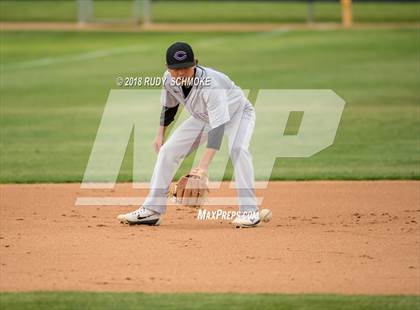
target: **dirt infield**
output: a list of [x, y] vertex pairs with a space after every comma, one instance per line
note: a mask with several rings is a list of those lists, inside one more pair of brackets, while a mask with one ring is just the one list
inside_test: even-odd
[[[115, 190], [81, 190], [78, 184], [12, 185], [1, 185], [0, 256], [0, 291], [61, 290], [172, 292], [260, 292], [305, 293], [382, 294], [420, 294], [420, 228], [420, 181], [379, 181], [337, 182], [323, 181], [319, 182], [272, 182], [267, 190], [258, 190], [258, 196], [264, 196], [263, 208], [271, 208], [275, 216], [271, 222], [252, 229], [235, 229], [226, 221], [200, 221], [196, 219], [197, 212], [186, 207], [170, 207], [160, 227], [126, 226], [116, 221], [115, 215], [134, 209], [130, 207], [103, 206], [75, 206], [76, 197], [96, 196], [133, 197], [145, 194], [144, 190], [133, 190], [130, 184], [119, 184]], [[225, 186], [216, 194], [232, 196], [234, 192]], [[223, 207], [233, 211], [235, 207]]]

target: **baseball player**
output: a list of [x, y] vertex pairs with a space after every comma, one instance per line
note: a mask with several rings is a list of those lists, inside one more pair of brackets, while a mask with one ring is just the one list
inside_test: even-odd
[[[223, 137], [227, 135], [229, 152], [233, 164], [238, 198], [240, 207], [239, 214], [231, 223], [236, 227], [254, 227], [261, 221], [256, 200], [254, 186], [254, 172], [251, 154], [248, 150], [255, 123], [255, 111], [252, 105], [247, 99], [241, 89], [224, 74], [208, 67], [199, 66], [190, 45], [183, 42], [176, 42], [167, 49], [166, 58], [167, 70], [164, 74], [164, 82], [161, 97], [162, 109], [160, 119], [160, 124], [154, 144], [155, 149], [158, 154], [151, 180], [151, 189], [142, 207], [132, 212], [120, 215], [116, 218], [124, 223], [135, 224], [158, 225], [162, 214], [165, 213], [168, 189], [179, 165], [183, 159], [201, 144], [206, 142], [206, 149], [197, 167], [193, 169], [192, 173], [200, 175], [206, 174], [213, 158], [220, 148]], [[178, 127], [165, 143], [164, 136], [166, 127], [173, 121], [180, 104], [192, 115]]]

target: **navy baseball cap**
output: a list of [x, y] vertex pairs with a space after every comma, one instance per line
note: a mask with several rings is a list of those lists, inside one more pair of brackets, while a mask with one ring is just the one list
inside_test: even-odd
[[170, 46], [167, 50], [166, 55], [166, 63], [168, 68], [172, 69], [185, 68], [190, 67], [195, 65], [195, 60], [193, 51], [191, 47], [188, 43], [182, 42], [176, 42]]

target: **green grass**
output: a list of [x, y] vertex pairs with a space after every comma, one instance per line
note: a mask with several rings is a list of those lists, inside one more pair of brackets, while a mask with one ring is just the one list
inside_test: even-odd
[[[307, 5], [306, 1], [298, 2], [283, 2], [279, 3], [258, 1], [233, 2], [227, 1], [159, 1], [152, 3], [151, 11], [153, 21], [160, 22], [173, 22], [177, 23], [200, 22], [210, 23], [219, 22], [306, 22], [307, 14]], [[77, 1], [33, 1], [22, 0], [16, 1], [2, 0], [0, 4], [0, 21], [77, 21]], [[420, 22], [420, 3], [361, 3], [355, 2], [352, 7], [355, 22]], [[102, 20], [116, 19], [115, 20], [129, 19], [132, 14], [132, 1], [123, 0], [117, 1], [101, 1], [95, 0], [95, 18]], [[338, 2], [314, 2], [314, 17], [317, 22], [337, 22], [341, 20], [341, 6]]]
[[[195, 49], [201, 64], [222, 70], [244, 89], [332, 89], [347, 102], [334, 145], [310, 158], [278, 159], [271, 179], [305, 180], [310, 179], [420, 179], [419, 145], [420, 128], [419, 115], [420, 92], [418, 86], [420, 80], [418, 30], [358, 30], [274, 32], [261, 33], [120, 33], [38, 32], [1, 32], [1, 83], [0, 87], [1, 115], [1, 169], [0, 182], [78, 182], [82, 179], [109, 91], [115, 87], [115, 76], [160, 76], [164, 70], [164, 58], [166, 47], [175, 40], [189, 41]], [[119, 177], [119, 181], [130, 181], [132, 174], [132, 147], [130, 143]], [[158, 115], [151, 114], [143, 116], [158, 121]], [[269, 141], [259, 140], [262, 151]], [[264, 119], [257, 119], [257, 124], [264, 126]], [[232, 174], [230, 169], [226, 174], [227, 179]]]
[[285, 309], [318, 309], [322, 310], [335, 309], [347, 310], [352, 309], [364, 310], [375, 309], [391, 309], [395, 310], [416, 309], [420, 304], [419, 296], [351, 296], [329, 295], [294, 295], [272, 294], [197, 294], [155, 294], [133, 293], [88, 293], [66, 292], [36, 292], [32, 293], [0, 293], [0, 307], [5, 310], [46, 309], [54, 310], [79, 309], [93, 310], [98, 309], [129, 309], [198, 309], [202, 310], [207, 309]]

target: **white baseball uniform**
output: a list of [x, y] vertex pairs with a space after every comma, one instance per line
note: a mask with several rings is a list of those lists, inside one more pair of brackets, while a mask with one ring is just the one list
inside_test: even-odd
[[170, 108], [181, 104], [192, 115], [181, 124], [161, 147], [155, 165], [151, 181], [151, 190], [143, 205], [147, 209], [162, 213], [166, 211], [166, 196], [170, 184], [181, 161], [207, 139], [209, 131], [224, 124], [224, 133], [228, 138], [228, 146], [233, 165], [238, 198], [241, 212], [258, 210], [254, 187], [254, 172], [251, 154], [248, 150], [255, 123], [255, 111], [252, 105], [245, 96], [242, 90], [231, 81], [226, 75], [211, 68], [196, 66], [195, 78], [210, 81], [209, 85], [201, 85], [193, 86], [185, 99], [181, 86], [171, 84], [171, 76], [167, 70], [164, 75], [165, 81], [163, 86], [161, 100], [163, 106]]

